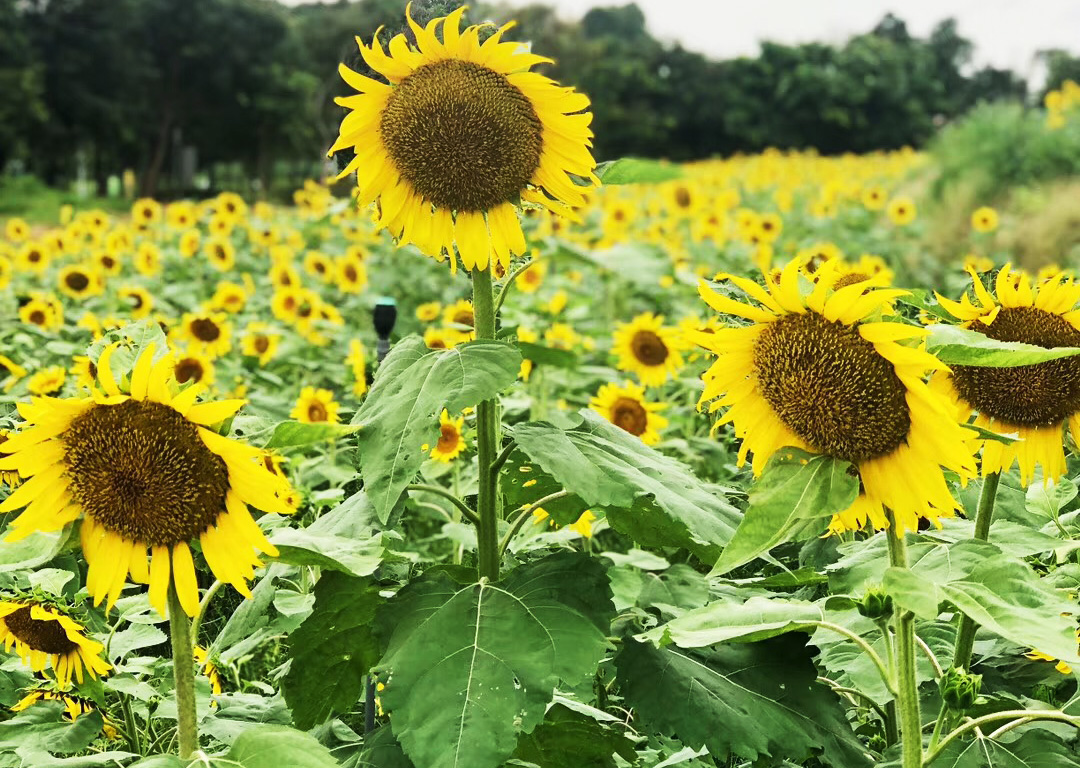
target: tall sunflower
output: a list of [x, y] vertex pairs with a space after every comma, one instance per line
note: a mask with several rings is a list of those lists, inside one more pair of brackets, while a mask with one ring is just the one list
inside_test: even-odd
[[875, 528], [888, 527], [884, 507], [893, 510], [900, 531], [917, 528], [919, 517], [934, 521], [958, 508], [945, 480], [942, 466], [966, 476], [974, 473], [974, 458], [966, 441], [970, 433], [956, 421], [955, 410], [946, 398], [931, 391], [923, 379], [925, 372], [945, 367], [926, 351], [897, 342], [924, 337], [926, 329], [877, 319], [902, 291], [878, 288], [880, 276], [832, 291], [833, 280], [821, 277], [807, 296], [800, 291], [798, 258], [783, 268], [779, 280], [764, 287], [746, 278], [728, 277], [757, 303], [744, 303], [722, 296], [702, 282], [700, 295], [714, 310], [750, 320], [752, 324], [695, 334], [696, 342], [719, 356], [704, 376], [703, 401], [715, 400], [710, 409], [728, 408], [720, 424], [734, 422], [735, 434], [743, 440], [738, 457], [740, 465], [751, 452], [754, 474], [760, 474], [769, 458], [783, 446], [792, 446], [850, 461], [860, 477], [861, 492], [853, 505], [833, 518], [832, 530], [860, 529], [868, 518]]
[[7, 652], [14, 646], [16, 653], [36, 672], [42, 672], [48, 663], [53, 667], [59, 688], [67, 688], [73, 676], [81, 685], [84, 679], [84, 671], [94, 678], [106, 674], [112, 666], [100, 656], [105, 646], [83, 635], [82, 626], [56, 609], [36, 602], [25, 601], [0, 601], [0, 638]]
[[[1069, 357], [1042, 363], [1004, 368], [958, 366], [934, 376], [931, 386], [956, 400], [964, 416], [977, 412], [975, 424], [995, 432], [1017, 434], [1020, 440], [1009, 444], [985, 440], [982, 451], [982, 470], [984, 474], [1007, 470], [1018, 462], [1023, 485], [1030, 483], [1037, 465], [1042, 467], [1044, 481], [1054, 480], [1066, 472], [1062, 427], [1068, 422], [1075, 438], [1080, 437], [1080, 357]], [[997, 300], [984, 286], [977, 272], [971, 270], [975, 303], [965, 293], [957, 303], [939, 295], [938, 302], [965, 326], [998, 341], [1027, 343], [1045, 348], [1080, 347], [1080, 285], [1063, 272], [1035, 286], [1027, 273], [1013, 271], [1008, 263], [998, 272], [994, 285]]]
[[109, 610], [119, 596], [129, 572], [135, 582], [149, 584], [150, 603], [164, 616], [170, 576], [184, 611], [194, 616], [200, 597], [189, 542], [198, 539], [210, 569], [220, 579], [250, 597], [246, 582], [259, 562], [255, 549], [274, 556], [276, 551], [249, 514], [248, 504], [267, 512], [290, 513], [288, 481], [266, 470], [259, 450], [219, 435], [207, 427], [231, 417], [245, 403], [241, 400], [195, 403], [204, 386], [197, 383], [177, 392], [171, 379], [175, 363], [170, 353], [154, 362], [154, 345], [149, 345], [134, 363], [126, 395], [111, 368], [116, 344], [105, 347], [96, 365], [99, 387], [90, 398], [36, 398], [17, 407], [25, 421], [20, 432], [6, 440], [0, 470], [16, 470], [27, 480], [0, 504], [0, 513], [26, 508], [11, 524], [9, 539], [20, 539], [36, 531], [55, 531], [82, 516], [81, 543], [89, 567], [85, 586], [97, 605], [106, 599]]
[[446, 250], [455, 269], [454, 244], [466, 269], [486, 269], [493, 262], [507, 268], [512, 254], [524, 254], [526, 245], [515, 207], [520, 201], [534, 202], [558, 213], [569, 213], [568, 206], [584, 205], [586, 198], [575, 177], [595, 182], [588, 97], [528, 69], [551, 60], [528, 52], [519, 43], [500, 40], [511, 24], [504, 25], [480, 43], [481, 25], [460, 29], [464, 6], [421, 27], [406, 12], [416, 45], [411, 47], [404, 33], [391, 39], [386, 54], [375, 35], [369, 47], [356, 40], [365, 63], [388, 82], [371, 79], [342, 66], [339, 74], [359, 93], [336, 100], [349, 110], [330, 153], [352, 147], [357, 154], [340, 175], [358, 171], [359, 204], [379, 200], [379, 226], [438, 260]]

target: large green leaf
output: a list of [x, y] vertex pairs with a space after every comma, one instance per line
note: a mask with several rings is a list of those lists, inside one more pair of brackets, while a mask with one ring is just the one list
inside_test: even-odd
[[596, 174], [603, 185], [619, 185], [635, 183], [656, 183], [680, 178], [684, 175], [681, 167], [674, 164], [652, 160], [627, 157], [601, 163], [596, 170]]
[[313, 445], [322, 442], [332, 441], [355, 432], [364, 428], [360, 425], [333, 424], [324, 422], [308, 423], [293, 421], [285, 421], [278, 424], [264, 447], [268, 449], [275, 449]]
[[514, 437], [523, 452], [561, 485], [591, 505], [606, 508], [608, 524], [645, 546], [685, 546], [703, 559], [714, 560], [722, 546], [731, 539], [740, 518], [739, 512], [722, 496], [697, 479], [687, 467], [645, 445], [637, 438], [608, 422], [592, 411], [582, 410], [583, 422], [567, 432], [544, 422], [523, 423], [514, 427]]
[[378, 586], [370, 581], [331, 571], [323, 574], [315, 588], [315, 606], [313, 612], [289, 637], [291, 663], [289, 671], [282, 680], [283, 692], [297, 726], [306, 730], [325, 721], [331, 714], [347, 712], [363, 693], [367, 674], [378, 660], [380, 649], [372, 630], [376, 608], [381, 602]]
[[404, 753], [388, 724], [375, 729], [372, 733], [365, 736], [362, 751], [356, 764], [357, 768], [414, 768], [413, 764]]
[[794, 448], [783, 448], [773, 455], [749, 494], [749, 506], [731, 541], [724, 549], [712, 572], [722, 574], [750, 561], [781, 543], [820, 535], [826, 526], [823, 520], [850, 507], [859, 493], [859, 480], [849, 472], [850, 463], [828, 456], [816, 455]]
[[311, 735], [285, 726], [253, 724], [242, 732], [223, 758], [246, 768], [338, 768], [339, 764], [326, 747], [321, 744]]
[[444, 408], [456, 412], [494, 396], [516, 380], [522, 357], [512, 345], [495, 341], [474, 341], [446, 350], [429, 350], [419, 337], [408, 337], [397, 344], [379, 367], [371, 390], [352, 421], [362, 427], [357, 436], [359, 471], [380, 522], [385, 523], [406, 485], [414, 478], [427, 455], [420, 447], [435, 442], [439, 433], [439, 415]]
[[674, 643], [683, 648], [696, 648], [734, 640], [745, 641], [762, 640], [791, 631], [808, 629], [813, 626], [807, 621], [821, 621], [824, 617], [821, 607], [813, 603], [802, 601], [753, 597], [746, 601], [720, 600], [690, 611], [667, 623], [656, 627], [637, 637], [658, 644]]
[[303, 529], [283, 528], [274, 532], [270, 540], [279, 550], [279, 561], [295, 565], [314, 565], [341, 571], [356, 576], [370, 576], [382, 561], [383, 547], [381, 534], [373, 534], [374, 512], [365, 493], [361, 490]]
[[852, 768], [870, 765], [869, 755], [855, 736], [835, 694], [815, 680], [818, 673], [802, 637], [786, 635], [755, 643], [742, 643], [687, 651], [673, 646], [661, 648], [629, 640], [616, 658], [617, 678], [626, 701], [638, 711], [637, 725], [675, 736], [690, 747], [707, 746], [711, 755], [723, 761], [731, 753], [751, 761], [763, 756], [800, 762], [822, 750], [824, 764]]
[[543, 722], [531, 733], [522, 737], [514, 754], [517, 759], [544, 768], [617, 768], [613, 755], [618, 754], [631, 765], [636, 759], [635, 744], [619, 731], [605, 726], [587, 715], [557, 704], [549, 709]]
[[520, 733], [528, 733], [540, 723], [557, 684], [575, 686], [594, 673], [608, 646], [606, 636], [613, 611], [605, 572], [598, 561], [576, 553], [562, 552], [517, 568], [499, 583], [482, 582], [463, 586], [441, 571], [427, 573], [401, 590], [378, 615], [379, 626], [389, 637], [388, 649], [376, 672], [386, 686], [381, 695], [382, 705], [390, 715], [393, 731], [417, 768], [497, 768], [515, 751]]
[[[1080, 764], [1080, 756], [1053, 734], [1041, 729], [1033, 729], [1025, 732], [1019, 739], [1005, 743], [980, 737], [970, 741], [958, 740], [952, 741], [934, 761], [933, 768], [1077, 768]], [[900, 761], [890, 763], [882, 768], [899, 768]]]
[[14, 570], [33, 569], [53, 559], [66, 542], [72, 526], [68, 526], [58, 533], [47, 533], [35, 532], [22, 539], [15, 541], [0, 538], [0, 572]]
[[883, 584], [896, 603], [927, 619], [937, 618], [939, 603], [948, 601], [974, 620], [979, 626], [1023, 647], [1033, 648], [1073, 664], [1080, 664], [1075, 631], [1075, 603], [1043, 583], [1030, 567], [1021, 560], [1005, 555], [998, 555], [980, 561], [964, 579], [936, 583], [931, 577], [892, 567], [886, 571]]
[[1061, 347], [1049, 349], [1034, 345], [1018, 342], [1006, 342], [994, 340], [979, 332], [950, 325], [930, 325], [926, 343], [927, 349], [946, 364], [986, 367], [1014, 367], [1039, 363], [1062, 358], [1080, 355], [1080, 348]]
[[[22, 765], [37, 768], [116, 768], [132, 758], [139, 756], [134, 753], [123, 751], [112, 751], [95, 753], [83, 756], [60, 758], [53, 757], [47, 752], [37, 748], [29, 747], [21, 747], [16, 750], [16, 754], [23, 760]], [[175, 763], [171, 764], [179, 768], [186, 768], [186, 764], [174, 758]], [[172, 767], [167, 763], [161, 763], [157, 768]], [[141, 761], [137, 765], [144, 767], [151, 764]]]
[[100, 733], [103, 723], [101, 715], [96, 711], [89, 712], [72, 722], [62, 718], [63, 703], [58, 701], [46, 701], [24, 710], [12, 718], [0, 723], [0, 750], [13, 750], [20, 747], [39, 748], [46, 746], [50, 753], [69, 754], [85, 749]]

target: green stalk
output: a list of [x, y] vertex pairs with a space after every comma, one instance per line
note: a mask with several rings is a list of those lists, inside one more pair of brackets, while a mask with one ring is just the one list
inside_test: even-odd
[[[498, 531], [498, 468], [494, 466], [498, 447], [498, 404], [496, 399], [482, 401], [477, 407], [477, 443], [479, 480], [477, 501], [478, 531], [478, 568], [479, 576], [493, 581], [498, 579], [500, 562]], [[472, 270], [474, 325], [477, 339], [494, 339], [496, 330], [494, 300], [490, 270]]]
[[[897, 606], [895, 616], [896, 669], [897, 706], [899, 714], [903, 768], [922, 768], [922, 729], [916, 673], [916, 648], [914, 630], [914, 614]], [[885, 533], [888, 540], [890, 566], [904, 569], [908, 568], [907, 550], [903, 532], [898, 531], [894, 515], [888, 510], [889, 528]]]
[[192, 640], [189, 621], [180, 603], [174, 585], [170, 582], [168, 594], [168, 606], [173, 663], [173, 670], [178, 722], [179, 757], [183, 760], [189, 759], [199, 748], [197, 725], [195, 691], [195, 671]]
[[[987, 542], [998, 487], [1000, 479], [1000, 473], [995, 472], [985, 477], [975, 521], [974, 539]], [[953, 666], [967, 670], [971, 659], [975, 634], [977, 628], [975, 623], [969, 616], [961, 614], [958, 628], [953, 660]]]

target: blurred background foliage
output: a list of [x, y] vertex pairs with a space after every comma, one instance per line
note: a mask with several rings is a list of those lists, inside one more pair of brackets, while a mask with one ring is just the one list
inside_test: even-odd
[[[318, 174], [321, 157], [336, 133], [341, 112], [332, 99], [348, 90], [335, 71], [340, 61], [358, 65], [354, 34], [368, 41], [381, 25], [385, 40], [403, 28], [403, 0], [360, 0], [287, 6], [267, 0], [0, 0], [0, 163], [0, 171], [35, 176], [51, 187], [62, 187], [79, 178], [105, 196], [110, 177], [133, 168], [139, 194], [169, 197], [193, 194], [191, 169], [197, 165], [206, 194], [227, 187], [260, 195], [294, 189], [303, 178]], [[652, 38], [637, 5], [590, 9], [580, 20], [566, 21], [542, 3], [518, 8], [476, 2], [467, 18], [519, 21], [508, 37], [531, 41], [535, 50], [556, 60], [550, 74], [587, 92], [594, 104], [597, 159], [631, 155], [687, 160], [777, 147], [839, 153], [925, 145], [938, 131], [985, 102], [1014, 102], [984, 113], [984, 123], [958, 125], [943, 134], [939, 153], [945, 162], [941, 188], [949, 184], [950, 167], [962, 168], [970, 155], [984, 150], [1013, 165], [1009, 174], [1037, 177], [1080, 161], [1075, 146], [1039, 149], [1028, 162], [1009, 157], [1017, 141], [1031, 141], [1041, 119], [1023, 106], [1040, 104], [1042, 93], [1028, 93], [1026, 80], [1010, 70], [972, 67], [973, 47], [951, 19], [941, 22], [925, 40], [911, 35], [902, 19], [888, 14], [878, 25], [840, 45], [762, 43], [759, 56], [718, 60]], [[1080, 58], [1063, 50], [1042, 53], [1048, 76], [1043, 93], [1069, 78], [1080, 79]], [[444, 13], [458, 4], [430, 0], [413, 4], [414, 15], [421, 20]], [[978, 184], [1000, 184], [996, 165]], [[989, 146], [971, 142], [987, 132]]]

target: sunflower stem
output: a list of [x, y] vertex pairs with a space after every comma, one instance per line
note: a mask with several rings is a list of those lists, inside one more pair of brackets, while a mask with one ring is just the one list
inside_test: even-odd
[[[916, 672], [916, 648], [914, 626], [914, 613], [897, 607], [894, 617], [896, 652], [896, 686], [900, 729], [902, 764], [903, 768], [920, 768], [923, 764], [922, 739], [922, 728]], [[898, 529], [893, 511], [887, 510], [889, 527], [885, 534], [888, 540], [890, 566], [908, 570], [908, 560], [904, 532]]]
[[[498, 533], [498, 482], [499, 468], [495, 463], [499, 447], [498, 426], [498, 402], [494, 398], [481, 402], [477, 407], [478, 494], [477, 500], [478, 532], [478, 572], [480, 577], [494, 581], [498, 579], [500, 564], [500, 555]], [[496, 320], [491, 272], [485, 269], [472, 271], [473, 292], [474, 324], [477, 339], [495, 339]]]
[[[987, 542], [1001, 473], [995, 472], [985, 476], [975, 520], [974, 539]], [[953, 666], [967, 670], [970, 664], [975, 634], [977, 627], [974, 621], [965, 614], [961, 614], [958, 628], [953, 660]]]
[[199, 749], [197, 726], [195, 691], [195, 668], [190, 623], [181, 605], [174, 585], [170, 582], [168, 594], [168, 606], [178, 724], [179, 758], [186, 760]]

